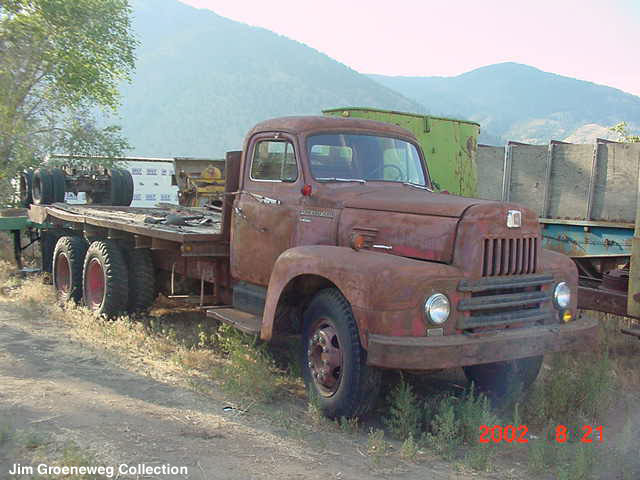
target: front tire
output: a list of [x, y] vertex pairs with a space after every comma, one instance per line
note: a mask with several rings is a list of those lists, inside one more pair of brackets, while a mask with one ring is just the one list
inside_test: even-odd
[[328, 288], [317, 293], [305, 311], [302, 340], [303, 344], [303, 377], [310, 397], [314, 398], [323, 414], [329, 418], [361, 416], [372, 408], [377, 398], [380, 386], [380, 370], [366, 366], [366, 352], [361, 346], [356, 322], [349, 304], [342, 294], [336, 288]]
[[64, 236], [59, 238], [56, 244], [53, 256], [53, 284], [58, 300], [63, 303], [70, 301], [77, 303], [82, 297], [82, 284], [84, 259], [87, 249], [87, 243], [82, 237]]
[[500, 362], [468, 366], [463, 368], [465, 375], [469, 381], [474, 383], [476, 387], [479, 391], [495, 395], [501, 397], [516, 392], [518, 388], [523, 391], [527, 390], [536, 379], [542, 364], [543, 356], [532, 357]]
[[85, 258], [83, 270], [83, 296], [85, 305], [98, 316], [113, 317], [126, 312], [128, 304], [129, 281], [127, 267], [122, 252], [116, 243], [110, 240], [94, 241], [88, 248]]

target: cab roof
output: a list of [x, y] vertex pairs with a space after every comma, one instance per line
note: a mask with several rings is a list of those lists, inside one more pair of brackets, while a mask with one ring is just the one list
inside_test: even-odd
[[247, 135], [247, 139], [257, 133], [280, 131], [295, 134], [308, 134], [316, 132], [343, 131], [363, 133], [371, 133], [408, 139], [417, 142], [415, 136], [408, 130], [398, 126], [376, 121], [364, 119], [331, 117], [329, 116], [286, 116], [267, 120], [256, 125]]

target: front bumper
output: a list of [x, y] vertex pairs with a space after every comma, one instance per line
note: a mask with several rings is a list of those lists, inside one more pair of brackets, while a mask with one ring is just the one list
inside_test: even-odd
[[368, 334], [368, 349], [367, 364], [384, 368], [418, 370], [427, 370], [449, 368], [523, 358], [540, 355], [549, 352], [595, 348], [598, 334], [598, 321], [588, 316], [565, 324], [547, 325], [513, 329], [506, 329], [479, 334], [459, 334], [436, 337], [397, 337], [372, 334]]

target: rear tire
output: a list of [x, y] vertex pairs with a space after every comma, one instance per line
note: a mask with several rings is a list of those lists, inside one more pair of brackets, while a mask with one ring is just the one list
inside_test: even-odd
[[543, 356], [532, 357], [500, 362], [463, 367], [465, 375], [469, 381], [474, 383], [478, 391], [495, 395], [501, 397], [514, 393], [519, 389], [523, 391], [527, 390], [536, 379], [542, 364]]
[[156, 297], [155, 276], [155, 271], [151, 251], [148, 249], [145, 248], [141, 249], [132, 249], [124, 252], [129, 274], [129, 289], [128, 312], [135, 313], [146, 311], [154, 302]]
[[41, 168], [37, 168], [33, 174], [32, 181], [32, 191], [33, 203], [39, 205], [52, 203], [54, 198], [53, 181], [51, 174], [47, 169]]
[[41, 255], [42, 271], [51, 274], [53, 267], [53, 257], [56, 244], [61, 235], [60, 235], [59, 231], [47, 230], [40, 230], [40, 241]]
[[83, 288], [82, 285], [84, 259], [87, 249], [87, 243], [83, 238], [72, 236], [64, 236], [58, 239], [53, 256], [53, 283], [58, 300], [63, 303], [70, 301], [77, 303], [81, 300]]
[[122, 252], [116, 243], [110, 240], [94, 241], [89, 247], [86, 254], [83, 269], [83, 293], [84, 303], [98, 316], [113, 317], [126, 312], [128, 303], [129, 281], [127, 267]]
[[361, 346], [356, 322], [349, 304], [342, 294], [336, 288], [328, 288], [317, 293], [304, 313], [303, 339], [303, 375], [309, 396], [315, 400], [324, 415], [331, 418], [360, 416], [368, 412], [374, 405], [380, 389], [380, 370], [366, 366], [366, 352]]

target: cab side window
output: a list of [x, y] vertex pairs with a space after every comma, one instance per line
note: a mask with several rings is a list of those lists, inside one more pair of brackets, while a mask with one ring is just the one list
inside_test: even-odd
[[298, 170], [294, 148], [291, 142], [271, 140], [265, 140], [257, 143], [254, 147], [250, 176], [252, 180], [261, 181], [272, 181], [295, 182], [298, 177]]

